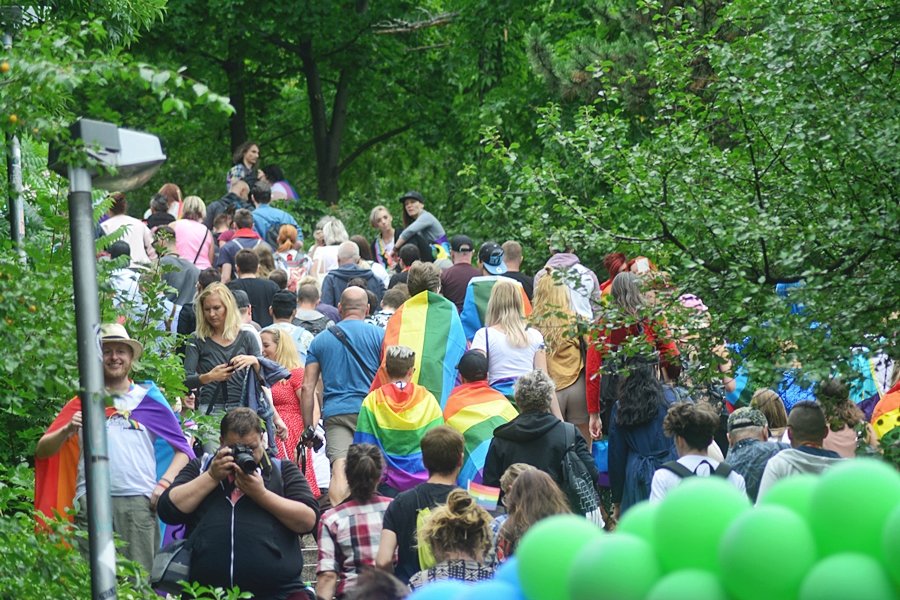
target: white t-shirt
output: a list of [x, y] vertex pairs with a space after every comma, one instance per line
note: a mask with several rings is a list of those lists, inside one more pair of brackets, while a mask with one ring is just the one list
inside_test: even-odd
[[[670, 491], [681, 483], [683, 479], [668, 469], [660, 468], [655, 471], [652, 481], [649, 500], [654, 503], [661, 502]], [[676, 461], [693, 472], [697, 476], [710, 476], [721, 462], [711, 457], [696, 455], [687, 455], [680, 458]], [[732, 471], [727, 478], [729, 482], [742, 492], [746, 492], [746, 486], [744, 478], [735, 471]]]
[[[529, 343], [524, 347], [518, 348], [510, 346], [506, 334], [495, 327], [491, 327], [488, 334], [486, 328], [482, 328], [476, 331], [472, 343], [471, 349], [479, 349], [486, 352], [489, 358], [489, 370], [488, 377], [490, 385], [498, 380], [513, 377], [519, 377], [534, 370], [534, 355], [545, 348], [542, 334], [536, 328], [526, 328], [526, 335]], [[487, 346], [488, 341], [490, 345], [489, 352]]]
[[[126, 394], [113, 398], [116, 412], [106, 420], [107, 437], [110, 477], [111, 496], [150, 496], [157, 483], [154, 445], [156, 438], [144, 425], [128, 418], [129, 413], [138, 405], [147, 393], [147, 389], [134, 383]], [[79, 459], [75, 498], [79, 498], [85, 494], [86, 490], [84, 467], [84, 442], [79, 429], [81, 453]]]

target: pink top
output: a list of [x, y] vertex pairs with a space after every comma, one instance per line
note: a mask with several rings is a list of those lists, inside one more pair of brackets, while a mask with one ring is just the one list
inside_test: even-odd
[[203, 270], [210, 267], [209, 253], [213, 243], [213, 237], [211, 233], [203, 223], [189, 219], [180, 219], [175, 221], [170, 225], [175, 232], [176, 251], [180, 257], [193, 262], [198, 269]]

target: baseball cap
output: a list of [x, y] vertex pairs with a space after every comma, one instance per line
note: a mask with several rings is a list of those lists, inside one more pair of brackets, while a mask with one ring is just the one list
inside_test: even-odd
[[504, 253], [501, 246], [495, 242], [484, 242], [480, 248], [478, 257], [484, 268], [490, 273], [494, 275], [501, 275], [507, 272], [507, 267], [503, 261]]
[[737, 409], [729, 415], [727, 422], [727, 430], [728, 432], [745, 427], [768, 427], [767, 420], [764, 414], [756, 408], [748, 407], [742, 407]]
[[466, 381], [478, 381], [487, 379], [488, 363], [485, 353], [479, 350], [468, 350], [462, 356], [457, 366], [460, 374]]
[[246, 308], [251, 306], [248, 294], [244, 290], [237, 289], [231, 290], [236, 302], [238, 309]]
[[457, 252], [472, 252], [474, 248], [474, 243], [468, 236], [462, 234], [454, 236], [451, 240], [451, 250]]
[[425, 200], [423, 196], [420, 192], [416, 191], [408, 191], [400, 197], [401, 204], [405, 202], [406, 199], [414, 199], [424, 204]]

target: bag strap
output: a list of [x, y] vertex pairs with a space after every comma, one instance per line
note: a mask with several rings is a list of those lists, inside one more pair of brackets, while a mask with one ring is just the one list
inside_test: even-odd
[[194, 258], [192, 262], [195, 266], [200, 253], [201, 253], [204, 244], [210, 232], [211, 231], [207, 228], [206, 227], [206, 231], [200, 245], [199, 246]]
[[727, 479], [733, 470], [731, 466], [724, 462], [721, 462], [718, 466], [713, 473], [714, 475], [722, 478]]
[[675, 474], [680, 478], [693, 477], [695, 473], [677, 461], [668, 461], [660, 466], [661, 469], [665, 469]]
[[219, 398], [222, 397], [223, 401], [223, 405], [227, 405], [227, 380], [219, 382], [218, 386], [217, 386], [209, 405], [207, 407], [206, 414], [208, 417], [211, 413]]
[[333, 334], [350, 353], [362, 369], [364, 373], [370, 380], [374, 380], [375, 374], [364, 362], [362, 358], [349, 342], [345, 332], [335, 324], [326, 329]]
[[485, 343], [487, 368], [486, 375], [487, 375], [486, 380], [490, 382], [490, 351], [489, 332], [490, 326], [485, 326]]

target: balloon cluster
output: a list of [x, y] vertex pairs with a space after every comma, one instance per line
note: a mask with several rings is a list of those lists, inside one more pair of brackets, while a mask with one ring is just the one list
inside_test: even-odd
[[413, 600], [686, 600], [843, 600], [849, 599], [888, 600], [900, 598], [900, 473], [883, 463], [867, 459], [854, 459], [835, 467], [819, 477], [808, 475], [789, 477], [776, 485], [752, 508], [746, 496], [718, 477], [692, 478], [683, 482], [658, 505], [643, 503], [627, 511], [614, 534], [607, 534], [580, 517], [568, 515], [548, 518], [535, 525], [520, 542], [515, 556], [501, 566], [493, 580], [470, 586], [457, 582], [443, 582], [426, 586], [409, 597]]

